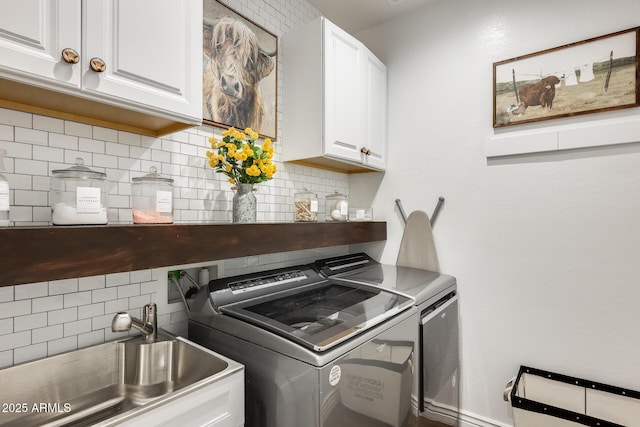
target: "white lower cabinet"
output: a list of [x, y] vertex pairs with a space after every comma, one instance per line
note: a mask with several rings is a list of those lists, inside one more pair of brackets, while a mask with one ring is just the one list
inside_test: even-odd
[[240, 370], [226, 378], [215, 382], [207, 386], [152, 409], [116, 425], [120, 426], [150, 426], [213, 427], [238, 427], [244, 425], [244, 370]]
[[106, 123], [120, 124], [132, 132], [137, 127], [148, 128], [150, 134], [159, 134], [202, 123], [202, 0], [179, 1], [169, 0], [3, 0], [4, 12], [0, 16], [0, 106], [97, 124]]
[[387, 70], [385, 65], [358, 40], [325, 18], [321, 17], [282, 36], [284, 74], [283, 100], [284, 112], [283, 136], [285, 160], [304, 164], [349, 172], [356, 172], [368, 170], [384, 170], [386, 165]]

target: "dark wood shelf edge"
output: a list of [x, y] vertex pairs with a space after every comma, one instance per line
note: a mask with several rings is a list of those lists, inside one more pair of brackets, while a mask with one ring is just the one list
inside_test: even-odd
[[0, 286], [4, 286], [106, 274], [264, 254], [379, 241], [387, 239], [386, 222], [367, 222], [305, 223], [201, 224], [81, 226], [67, 227], [12, 227], [0, 229], [0, 258], [3, 262], [0, 272]]

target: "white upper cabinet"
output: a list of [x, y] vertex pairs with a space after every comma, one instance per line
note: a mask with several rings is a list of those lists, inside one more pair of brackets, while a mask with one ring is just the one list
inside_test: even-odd
[[81, 44], [81, 11], [79, 2], [75, 0], [4, 0], [2, 4], [3, 11], [0, 15], [0, 66], [1, 74], [23, 82], [37, 81], [43, 83], [54, 82], [62, 87], [80, 88], [80, 67], [73, 64], [62, 61], [62, 53], [65, 49], [69, 61], [80, 58]]
[[285, 160], [318, 167], [348, 172], [356, 172], [385, 169], [386, 136], [387, 80], [386, 67], [359, 41], [325, 18], [321, 17], [282, 36], [284, 73], [283, 102], [283, 135]]
[[370, 167], [377, 169], [384, 170], [386, 166], [386, 158], [387, 114], [387, 71], [386, 67], [378, 58], [365, 48], [364, 67], [364, 77], [365, 83], [364, 100], [365, 110], [364, 114], [365, 126], [365, 141], [364, 148], [367, 152], [363, 158], [363, 162]]
[[[83, 0], [84, 55], [82, 62], [84, 71], [83, 87], [86, 92], [103, 94], [116, 101], [122, 100], [133, 105], [140, 104], [161, 112], [166, 111], [186, 118], [202, 116], [202, 102], [192, 103], [195, 94], [202, 96], [202, 66], [196, 66], [202, 62], [202, 44], [197, 37], [202, 37], [202, 3], [197, 1], [153, 0], [120, 1], [116, 0]], [[106, 64], [103, 72], [92, 70], [91, 60]]]
[[202, 0], [177, 1], [171, 0], [3, 0], [4, 13], [0, 16], [0, 77], [5, 79], [0, 90], [0, 106], [19, 109], [149, 134], [158, 135], [201, 123], [202, 111]]

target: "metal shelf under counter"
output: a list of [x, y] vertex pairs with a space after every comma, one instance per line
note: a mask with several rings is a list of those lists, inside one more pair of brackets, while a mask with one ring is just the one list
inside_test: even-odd
[[0, 270], [0, 286], [4, 286], [98, 275], [264, 254], [381, 241], [387, 238], [386, 222], [373, 221], [369, 222], [267, 223], [237, 224], [224, 223], [206, 224], [73, 226], [8, 227], [0, 229], [0, 258], [3, 264]]

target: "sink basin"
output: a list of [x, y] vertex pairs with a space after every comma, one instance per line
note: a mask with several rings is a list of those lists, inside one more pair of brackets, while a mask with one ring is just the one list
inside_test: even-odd
[[108, 420], [120, 422], [216, 382], [242, 369], [241, 365], [187, 340], [161, 331], [156, 342], [148, 344], [140, 337], [124, 339], [66, 353], [0, 370], [0, 402], [7, 407], [0, 408], [0, 425], [5, 426], [57, 426], [70, 424], [80, 426], [99, 424], [109, 425]]

